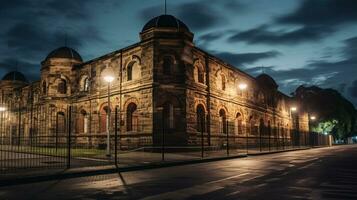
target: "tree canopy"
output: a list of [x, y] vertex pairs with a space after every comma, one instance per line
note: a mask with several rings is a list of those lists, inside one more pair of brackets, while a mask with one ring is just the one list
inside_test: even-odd
[[294, 97], [302, 103], [301, 108], [306, 111], [311, 115], [316, 115], [316, 120], [311, 122], [312, 130], [321, 133], [330, 133], [337, 139], [344, 139], [350, 136], [357, 134], [356, 126], [357, 112], [353, 104], [345, 98], [337, 91], [333, 89], [323, 89], [316, 86], [307, 87], [303, 86], [299, 86], [293, 94]]

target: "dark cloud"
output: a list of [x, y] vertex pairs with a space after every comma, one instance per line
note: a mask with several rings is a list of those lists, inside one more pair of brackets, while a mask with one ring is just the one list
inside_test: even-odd
[[51, 51], [61, 46], [67, 45], [74, 48], [79, 51], [86, 43], [106, 43], [107, 41], [102, 38], [99, 30], [92, 24], [91, 17], [92, 15], [89, 8], [96, 8], [97, 2], [90, 0], [85, 3], [77, 1], [65, 0], [59, 1], [53, 0], [41, 1], [19, 0], [14, 0], [10, 1], [3, 1], [0, 5], [0, 20], [1, 24], [0, 39], [0, 72], [1, 76], [8, 71], [13, 70], [15, 66], [32, 80], [39, 76], [39, 67], [40, 63], [47, 55]]
[[[235, 42], [243, 41], [252, 44], [258, 44], [283, 45], [296, 44], [304, 42], [314, 42], [325, 38], [335, 33], [343, 25], [350, 23], [357, 22], [357, 1], [353, 0], [304, 0], [296, 10], [288, 14], [276, 17], [270, 24], [266, 24], [255, 28], [244, 31], [238, 31], [229, 38], [228, 41]], [[297, 25], [300, 27], [294, 30], [284, 30], [272, 31], [268, 28], [278, 26], [285, 25]]]
[[72, 47], [77, 48], [81, 46], [81, 42], [80, 42], [79, 38], [74, 36], [69, 33], [65, 33], [65, 30], [61, 30], [64, 32], [57, 31], [53, 32], [44, 28], [44, 26], [40, 26], [35, 23], [33, 24], [23, 23], [19, 23], [11, 27], [6, 34], [7, 41], [7, 45], [9, 49], [14, 49], [15, 51], [22, 52], [22, 55], [26, 54], [30, 55], [37, 54], [44, 51], [48, 51], [49, 49], [64, 45], [66, 37]]
[[202, 48], [206, 49], [210, 48], [208, 46], [210, 43], [215, 41], [221, 38], [225, 35], [223, 31], [215, 31], [213, 32], [206, 33], [204, 34], [199, 36], [197, 40], [196, 38], [195, 41], [196, 45]]
[[279, 52], [275, 51], [266, 51], [268, 52], [250, 53], [240, 53], [220, 52], [213, 52], [214, 55], [229, 63], [233, 65], [238, 66], [245, 64], [251, 64], [259, 60], [270, 58], [273, 58], [278, 56], [281, 55]]
[[[176, 5], [171, 5], [167, 13], [176, 16], [186, 24], [193, 32], [205, 30], [220, 25], [225, 19], [224, 15], [215, 8], [220, 4], [210, 3], [206, 3], [208, 2], [203, 0], [198, 2], [187, 3]], [[150, 19], [164, 13], [164, 6], [160, 5], [155, 6], [151, 6], [144, 9], [140, 12], [140, 19], [145, 23]], [[227, 2], [233, 5], [234, 2]]]
[[225, 1], [221, 3], [223, 3], [223, 7], [227, 10], [234, 11], [234, 12], [241, 11], [239, 12], [244, 11], [245, 11], [247, 7], [248, 6], [244, 3], [240, 1], [236, 0], [225, 0]]
[[[344, 45], [340, 51], [342, 54], [342, 59], [338, 61], [329, 62], [325, 60], [310, 60], [307, 65], [300, 67], [302, 68], [292, 69], [276, 70], [276, 68], [272, 66], [263, 68], [265, 72], [275, 78], [283, 91], [287, 92], [294, 91], [296, 87], [302, 84], [311, 85], [317, 85], [323, 87], [328, 87], [336, 89], [342, 93], [357, 106], [357, 82], [356, 78], [357, 70], [357, 56], [356, 51], [357, 41], [357, 37], [353, 37], [343, 41]], [[244, 70], [255, 77], [262, 72], [262, 68], [259, 66], [250, 68]], [[351, 80], [354, 80], [351, 85]]]
[[184, 21], [193, 30], [198, 31], [213, 27], [220, 24], [224, 19], [224, 17], [216, 10], [204, 1], [200, 1], [200, 2], [189, 3], [183, 4], [178, 6], [178, 17]]
[[305, 0], [296, 10], [289, 14], [282, 16], [277, 19], [277, 22], [287, 24], [295, 24], [309, 26], [319, 26], [323, 25], [330, 26], [335, 26], [347, 23], [353, 22], [357, 22], [357, 1], [353, 0]]
[[304, 27], [300, 28], [290, 31], [283, 30], [275, 31], [269, 31], [267, 25], [262, 26], [233, 34], [231, 37], [227, 38], [229, 42], [236, 42], [243, 41], [252, 44], [259, 44], [257, 43], [274, 45], [289, 44], [294, 44], [298, 43], [305, 42], [317, 41], [330, 34], [335, 30], [327, 27], [321, 27], [317, 26], [313, 27]]
[[30, 62], [23, 60], [19, 60], [12, 58], [6, 58], [0, 61], [0, 74], [4, 74], [3, 75], [11, 71], [18, 70], [16, 71], [24, 72], [25, 77], [30, 81], [33, 81], [38, 79], [39, 78], [40, 64]]
[[87, 0], [85, 5], [84, 3], [80, 1], [66, 0], [57, 1], [59, 0], [54, 0], [46, 3], [46, 8], [45, 6], [46, 11], [50, 12], [54, 12], [54, 14], [59, 14], [72, 20], [84, 19], [90, 17], [90, 13], [86, 11], [85, 6], [93, 0]]

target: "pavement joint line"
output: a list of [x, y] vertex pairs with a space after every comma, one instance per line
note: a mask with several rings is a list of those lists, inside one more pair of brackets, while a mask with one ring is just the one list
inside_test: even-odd
[[[138, 166], [120, 167], [114, 166], [110, 168], [97, 170], [99, 169], [84, 171], [79, 171], [77, 170], [73, 172], [64, 170], [63, 172], [49, 175], [45, 175], [33, 176], [17, 178], [0, 179], [0, 188], [2, 187], [39, 182], [58, 180], [73, 178], [77, 178], [81, 177], [90, 176], [100, 175], [133, 171], [155, 169], [159, 168], [172, 167], [186, 165], [203, 163], [240, 158], [248, 157], [252, 156], [253, 157], [261, 155], [266, 155], [271, 154], [288, 152], [306, 150], [313, 149], [313, 150], [321, 148], [329, 148], [324, 146], [322, 147], [311, 147], [294, 149], [290, 149], [278, 151], [268, 152], [260, 152], [252, 154], [237, 155], [233, 156], [224, 157], [206, 158], [197, 160], [181, 161], [172, 162], [166, 163], [157, 163], [145, 165]], [[262, 177], [258, 176], [254, 178]]]

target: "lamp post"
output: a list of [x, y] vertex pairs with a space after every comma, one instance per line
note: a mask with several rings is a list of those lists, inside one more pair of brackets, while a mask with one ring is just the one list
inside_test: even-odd
[[312, 122], [316, 120], [316, 116], [312, 115], [310, 115], [310, 112], [308, 117], [309, 119], [308, 118], [309, 125], [308, 123], [309, 127], [309, 138], [310, 144], [312, 147], [312, 142], [310, 137], [312, 136], [312, 132], [311, 127]]
[[4, 133], [3, 132], [3, 126], [5, 126], [4, 122], [5, 120], [5, 114], [4, 114], [6, 110], [6, 107], [2, 105], [0, 105], [0, 119], [1, 117], [0, 126], [0, 130], [1, 144], [3, 143], [3, 134], [6, 134]]
[[[246, 90], [248, 86], [246, 83], [239, 83], [238, 87], [242, 92]], [[246, 154], [248, 154], [248, 133], [246, 130]]]
[[[290, 114], [292, 121], [292, 123], [294, 127], [293, 131], [294, 130], [293, 136], [295, 137], [292, 139], [293, 144], [292, 142], [293, 147], [295, 142], [294, 140], [296, 135], [296, 130], [297, 132], [295, 125], [296, 127], [296, 119], [293, 118], [293, 113], [297, 112], [297, 108], [296, 106], [292, 106], [291, 108], [290, 106]], [[295, 123], [294, 121], [295, 119]]]
[[114, 73], [111, 67], [107, 66], [106, 69], [103, 70], [102, 75], [105, 82], [107, 82], [108, 87], [107, 91], [108, 91], [107, 99], [108, 98], [107, 118], [107, 143], [106, 154], [109, 158], [111, 156], [110, 147], [110, 115], [111, 111], [110, 98], [110, 85], [113, 80], [114, 82]]

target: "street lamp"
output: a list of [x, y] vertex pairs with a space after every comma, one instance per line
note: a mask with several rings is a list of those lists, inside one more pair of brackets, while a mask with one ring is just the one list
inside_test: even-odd
[[291, 112], [296, 112], [297, 111], [297, 107], [294, 106], [290, 108]]
[[0, 106], [0, 112], [2, 112], [6, 111], [6, 107], [2, 106]]
[[248, 85], [245, 83], [240, 83], [238, 86], [240, 90], [245, 90], [246, 89]]
[[311, 116], [310, 119], [311, 120], [313, 121], [317, 119], [316, 118], [315, 116]]
[[[246, 83], [239, 83], [238, 88], [242, 91], [246, 90], [248, 86]], [[246, 153], [248, 156], [248, 131], [246, 131]]]
[[108, 86], [108, 101], [107, 118], [107, 143], [106, 154], [109, 158], [111, 156], [110, 147], [110, 114], [111, 110], [110, 101], [110, 85], [113, 80], [114, 82], [114, 72], [112, 68], [108, 66], [103, 70], [102, 75], [105, 82], [107, 82]]

